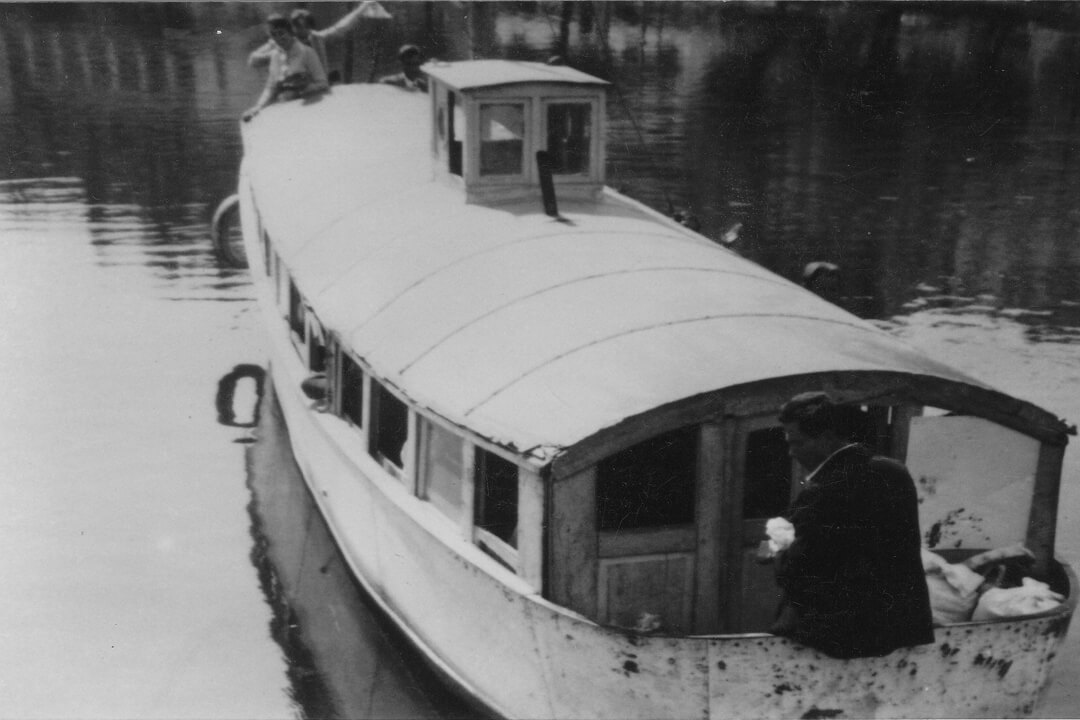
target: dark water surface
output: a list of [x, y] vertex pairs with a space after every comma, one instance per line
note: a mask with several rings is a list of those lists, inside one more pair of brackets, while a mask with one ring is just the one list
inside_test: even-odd
[[[221, 377], [266, 359], [245, 273], [219, 268], [211, 250], [207, 222], [217, 202], [234, 191], [241, 150], [237, 119], [259, 93], [263, 78], [244, 64], [247, 53], [262, 41], [261, 18], [292, 5], [256, 3], [0, 4], [0, 269], [0, 372], [7, 397], [0, 415], [1, 602], [6, 624], [0, 644], [0, 717], [437, 717], [464, 713], [351, 583], [288, 462], [288, 442], [266, 406], [257, 445], [247, 427], [257, 390], [252, 376], [239, 377], [234, 425], [221, 425], [214, 398]], [[840, 264], [845, 304], [911, 340], [943, 350], [962, 368], [1076, 421], [1080, 414], [1080, 208], [1080, 10], [1072, 4], [579, 3], [386, 3], [395, 20], [360, 27], [351, 48], [332, 48], [332, 61], [356, 81], [392, 72], [397, 45], [414, 41], [439, 58], [502, 57], [542, 60], [553, 54], [611, 81], [608, 183], [661, 211], [690, 210], [706, 235], [795, 280], [809, 261]], [[1068, 716], [1080, 711], [1067, 677], [1078, 669], [1074, 642], [1043, 713]], [[1063, 497], [1062, 526], [1077, 527], [1075, 490]], [[344, 12], [345, 3], [311, 3], [324, 23]], [[1064, 552], [1076, 562], [1079, 533], [1063, 530]], [[1066, 486], [1080, 479], [1070, 450]]]

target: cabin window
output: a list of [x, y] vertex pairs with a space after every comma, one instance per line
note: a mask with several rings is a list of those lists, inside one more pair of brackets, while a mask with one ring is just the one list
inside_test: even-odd
[[421, 440], [422, 496], [447, 516], [456, 520], [460, 519], [464, 507], [463, 488], [463, 454], [464, 442], [462, 438], [450, 431], [421, 417], [419, 424]]
[[273, 272], [273, 254], [269, 234], [263, 229], [262, 236], [264, 257], [264, 268], [267, 276], [272, 276]]
[[626, 449], [600, 462], [597, 468], [597, 521], [600, 531], [687, 524], [694, 522], [695, 484], [698, 428], [692, 427], [664, 434]]
[[403, 469], [402, 451], [408, 436], [408, 407], [379, 383], [372, 382], [372, 397], [370, 454], [378, 460], [388, 462], [398, 469]]
[[327, 365], [327, 353], [325, 332], [315, 315], [311, 313], [308, 317], [308, 368], [315, 372], [325, 372]]
[[743, 519], [769, 518], [781, 515], [786, 509], [790, 500], [792, 462], [790, 458], [783, 428], [778, 426], [750, 432], [747, 437], [744, 471], [743, 504]]
[[587, 103], [552, 103], [547, 106], [547, 150], [553, 166], [552, 170], [556, 174], [589, 174], [590, 162], [592, 126], [591, 104]]
[[300, 294], [294, 282], [290, 278], [288, 286], [288, 324], [296, 340], [302, 343], [305, 338], [305, 316], [304, 305]]
[[280, 258], [275, 251], [273, 252], [272, 265], [273, 269], [272, 273], [274, 289], [274, 298], [275, 306], [280, 306], [282, 299], [282, 264]]
[[342, 359], [341, 384], [341, 415], [349, 420], [358, 427], [363, 427], [363, 415], [364, 379], [362, 370], [351, 358], [343, 354]]
[[513, 548], [517, 546], [518, 500], [518, 469], [516, 465], [491, 453], [477, 448], [474, 469], [476, 496], [475, 526]]
[[480, 105], [480, 175], [521, 175], [523, 171], [525, 110], [523, 104], [501, 103]]
[[906, 464], [914, 480], [919, 502], [919, 515], [924, 544], [931, 549], [988, 549], [1026, 542], [1041, 448], [1037, 439], [982, 418], [951, 414], [937, 414], [932, 407], [925, 416], [911, 418]]

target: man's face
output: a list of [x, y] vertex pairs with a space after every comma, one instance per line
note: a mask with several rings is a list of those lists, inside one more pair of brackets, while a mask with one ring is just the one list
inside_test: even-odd
[[790, 456], [798, 462], [808, 472], [813, 470], [832, 454], [842, 444], [834, 433], [827, 431], [815, 437], [805, 434], [799, 427], [797, 423], [784, 423], [784, 430]]
[[296, 20], [291, 22], [295, 37], [302, 40], [306, 40], [310, 32], [307, 22], [303, 18], [299, 18]]
[[284, 50], [289, 50], [294, 41], [294, 36], [287, 30], [280, 28], [272, 28], [269, 32], [271, 40]]
[[401, 63], [404, 74], [410, 79], [414, 79], [421, 74], [420, 69], [423, 63], [419, 56], [409, 56], [401, 59]]

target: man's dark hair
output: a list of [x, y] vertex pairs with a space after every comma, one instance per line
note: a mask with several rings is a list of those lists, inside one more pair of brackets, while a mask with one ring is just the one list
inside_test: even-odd
[[293, 29], [289, 20], [282, 15], [276, 13], [268, 16], [266, 20], [266, 25], [269, 30], [273, 30], [282, 29], [287, 31], [291, 34], [293, 33]]
[[398, 56], [399, 60], [403, 61], [407, 59], [417, 59], [422, 55], [419, 47], [413, 44], [407, 44], [401, 46], [398, 51]]
[[289, 17], [290, 21], [294, 23], [300, 22], [307, 28], [312, 30], [315, 26], [314, 17], [308, 10], [299, 8], [292, 11]]
[[811, 437], [816, 437], [830, 430], [843, 440], [856, 440], [866, 433], [866, 414], [858, 407], [836, 403], [824, 392], [808, 392], [794, 396], [780, 408], [778, 420], [784, 424], [796, 424], [803, 433]]

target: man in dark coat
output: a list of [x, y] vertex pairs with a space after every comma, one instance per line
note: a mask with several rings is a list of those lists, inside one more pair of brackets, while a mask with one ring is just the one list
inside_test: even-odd
[[901, 463], [873, 455], [866, 447], [851, 441], [863, 414], [858, 408], [836, 405], [823, 393], [807, 393], [794, 398], [782, 407], [779, 419], [784, 425], [790, 455], [810, 473], [786, 515], [794, 527], [794, 542], [776, 556], [776, 570], [782, 597], [773, 631], [838, 658], [882, 656], [899, 647], [931, 643], [933, 639], [931, 608], [920, 555], [921, 544], [915, 487], [910, 475]]

